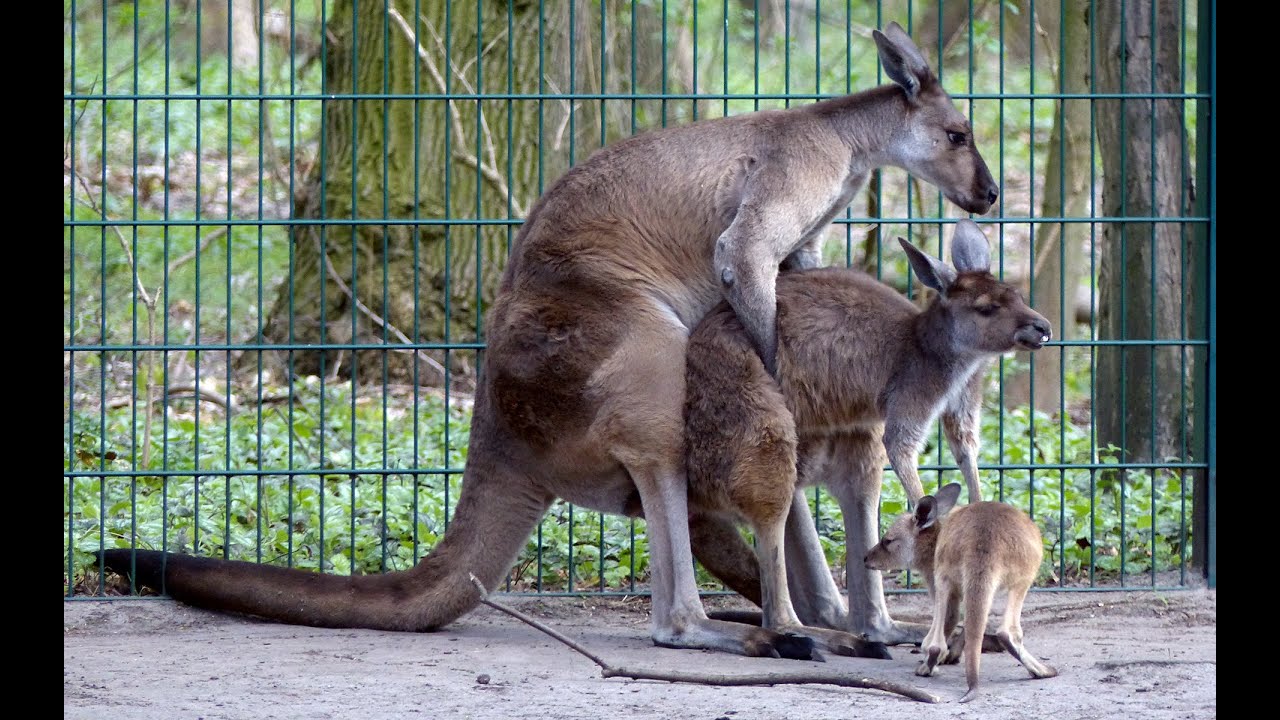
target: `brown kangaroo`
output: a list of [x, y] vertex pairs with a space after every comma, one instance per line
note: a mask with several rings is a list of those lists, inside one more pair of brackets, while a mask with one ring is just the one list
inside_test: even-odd
[[1038, 573], [1043, 556], [1043, 540], [1037, 525], [1021, 510], [1005, 503], [986, 501], [955, 508], [961, 485], [951, 482], [934, 496], [924, 496], [913, 511], [897, 517], [880, 542], [865, 555], [865, 566], [879, 570], [914, 568], [921, 573], [934, 605], [933, 621], [924, 642], [926, 657], [917, 668], [916, 675], [932, 676], [938, 664], [958, 660], [955, 647], [948, 653], [947, 641], [956, 627], [963, 607], [965, 626], [961, 641], [968, 689], [960, 702], [968, 702], [977, 696], [984, 630], [997, 590], [1008, 594], [997, 636], [1001, 645], [1036, 678], [1055, 677], [1058, 671], [1040, 661], [1024, 647], [1020, 616], [1024, 599]]
[[[900, 25], [873, 33], [890, 85], [812, 104], [713, 119], [641, 134], [603, 148], [559, 178], [532, 207], [516, 238], [486, 326], [489, 341], [479, 377], [461, 497], [446, 534], [413, 569], [379, 575], [348, 577], [147, 551], [109, 550], [103, 564], [189, 604], [306, 625], [419, 631], [440, 628], [478, 605], [479, 592], [467, 579], [472, 572], [488, 589], [496, 588], [555, 498], [609, 513], [644, 514], [649, 538], [653, 642], [670, 647], [716, 649], [748, 655], [792, 654], [789, 637], [764, 628], [708, 619], [699, 598], [692, 562], [683, 437], [685, 348], [690, 328], [726, 297], [770, 368], [775, 356], [775, 279], [780, 270], [818, 265], [821, 233], [878, 166], [898, 166], [936, 185], [946, 197], [970, 212], [985, 213], [997, 197], [997, 187], [974, 143], [969, 125]], [[720, 546], [700, 542], [696, 555], [716, 566]], [[868, 645], [857, 650], [881, 656], [884, 648]], [[702, 538], [726, 529], [713, 522]]]
[[[690, 505], [698, 512], [746, 519], [755, 529], [759, 578], [742, 575], [748, 559], [711, 569], [735, 589], [762, 605], [764, 627], [800, 632], [832, 647], [830, 634], [800, 626], [802, 621], [843, 629], [888, 644], [921, 641], [925, 626], [892, 621], [885, 606], [880, 574], [862, 566], [860, 560], [877, 539], [877, 513], [885, 455], [914, 503], [923, 496], [916, 460], [925, 434], [941, 414], [947, 439], [969, 483], [971, 499], [980, 499], [976, 462], [983, 372], [990, 359], [1015, 349], [1038, 350], [1051, 336], [1050, 322], [1026, 305], [1017, 290], [991, 275], [988, 241], [973, 220], [958, 221], [951, 246], [955, 270], [899, 238], [914, 271], [937, 294], [923, 311], [893, 289], [858, 270], [829, 268], [782, 274], [778, 279], [778, 368], [776, 384], [755, 354], [740, 322], [726, 304], [711, 312], [689, 337], [686, 384], [686, 457]], [[847, 620], [799, 486], [824, 483], [841, 504], [845, 526], [850, 613]], [[727, 533], [719, 542], [746, 548]]]

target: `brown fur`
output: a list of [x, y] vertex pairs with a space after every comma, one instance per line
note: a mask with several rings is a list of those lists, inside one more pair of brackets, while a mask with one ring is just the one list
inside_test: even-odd
[[[1040, 569], [1044, 544], [1039, 529], [1024, 511], [1000, 502], [979, 502], [953, 509], [961, 488], [958, 484], [949, 484], [935, 496], [925, 496], [913, 511], [897, 517], [880, 542], [865, 555], [866, 566], [879, 570], [913, 568], [920, 573], [934, 603], [934, 618], [923, 647], [926, 657], [917, 669], [917, 675], [932, 676], [938, 664], [956, 660], [959, 649], [963, 652], [968, 690], [960, 702], [968, 702], [977, 696], [983, 639], [987, 618], [997, 591], [1006, 593], [1006, 606], [996, 635], [1001, 645], [1037, 679], [1057, 676], [1057, 670], [1041, 662], [1024, 647], [1020, 616], [1022, 604]], [[947, 643], [961, 618], [961, 608], [966, 625], [959, 648], [949, 648]]]
[[[1049, 339], [1050, 323], [1024, 303], [1018, 292], [990, 274], [987, 240], [975, 223], [964, 219], [956, 225], [952, 251], [958, 272], [903, 242], [915, 270], [939, 293], [923, 311], [890, 287], [857, 270], [831, 268], [784, 274], [778, 281], [778, 378], [773, 381], [754, 352], [738, 319], [726, 304], [709, 314], [690, 337], [685, 418], [690, 502], [703, 514], [745, 519], [755, 530], [760, 564], [755, 572], [718, 571], [729, 585], [762, 605], [765, 627], [795, 626], [803, 622], [829, 627], [834, 617], [842, 628], [884, 643], [920, 641], [924, 626], [895, 622], [887, 615], [879, 576], [858, 562], [874, 542], [881, 473], [886, 455], [913, 503], [924, 495], [915, 466], [924, 435], [941, 414], [949, 441], [970, 483], [970, 498], [980, 499], [976, 466], [981, 380], [988, 359], [1015, 349], [1036, 349]], [[844, 620], [829, 572], [817, 559], [779, 551], [786, 523], [786, 542], [814, 546], [812, 522], [788, 522], [786, 512], [799, 487], [816, 483], [826, 484], [841, 504], [846, 527], [850, 615]]]
[[[444, 538], [414, 569], [382, 576], [348, 578], [147, 552], [106, 551], [103, 563], [116, 571], [137, 570], [137, 579], [197, 605], [304, 624], [426, 631], [447, 624], [479, 603], [471, 572], [488, 588], [496, 588], [549, 505], [558, 497], [597, 511], [643, 513], [647, 521], [653, 593], [653, 638], [657, 644], [759, 655], [787, 654], [787, 637], [769, 630], [709, 620], [701, 604], [693, 573], [683, 443], [685, 349], [689, 330], [722, 298], [727, 298], [768, 367], [774, 366], [775, 279], [780, 269], [817, 266], [821, 233], [877, 166], [900, 166], [936, 185], [947, 197], [971, 212], [986, 212], [997, 195], [996, 185], [973, 143], [968, 124], [899, 25], [873, 33], [886, 71], [896, 84], [804, 106], [732, 116], [649, 132], [609, 145], [563, 175], [534, 205], [517, 236], [486, 326], [487, 338], [460, 501]], [[742, 560], [739, 548], [699, 547], [698, 556], [726, 572]], [[692, 537], [715, 537], [724, 528], [695, 529]]]

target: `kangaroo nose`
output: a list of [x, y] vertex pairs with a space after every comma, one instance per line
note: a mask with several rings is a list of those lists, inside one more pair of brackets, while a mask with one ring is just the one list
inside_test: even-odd
[[993, 186], [987, 191], [987, 199], [988, 203], [993, 204], [995, 203], [998, 197], [998, 190]]
[[1051, 325], [1047, 320], [1041, 319], [1036, 319], [1032, 324], [1036, 331], [1040, 333], [1047, 338], [1047, 337], [1051, 337]]

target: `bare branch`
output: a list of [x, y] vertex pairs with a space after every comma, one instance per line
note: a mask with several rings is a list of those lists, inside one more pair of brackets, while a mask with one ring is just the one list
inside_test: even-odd
[[[953, 48], [963, 35], [963, 31], [969, 26], [969, 19], [965, 18], [956, 29], [956, 30], [946, 42], [937, 60], [938, 65], [942, 65], [943, 59]], [[981, 19], [988, 9], [991, 4], [989, 0], [981, 0], [975, 4], [970, 16], [976, 19]], [[1056, 70], [1053, 75], [1056, 77]]]
[[[493, 185], [505, 201], [509, 202], [518, 216], [522, 217], [527, 214], [526, 207], [515, 198], [495, 166], [497, 159], [493, 159], [491, 165], [484, 165], [475, 157], [460, 150], [455, 150], [455, 157], [474, 167], [481, 166], [482, 176]], [[386, 12], [394, 20], [409, 41], [414, 45], [423, 64], [436, 83], [442, 93], [447, 92], [444, 78], [432, 57], [418, 41], [416, 32], [395, 9], [389, 7]], [[446, 103], [453, 120], [451, 124], [457, 148], [465, 147], [468, 143], [462, 129], [463, 123], [455, 102], [451, 97]], [[493, 140], [482, 110], [478, 108], [487, 149], [491, 158], [495, 158]], [[434, 29], [426, 19], [421, 18], [430, 31], [435, 34]], [[465, 87], [471, 88], [463, 76], [459, 76]], [[436, 35], [435, 41], [443, 48], [442, 40]], [[453, 71], [458, 74], [457, 68]]]
[[[506, 37], [507, 31], [504, 27], [480, 52], [479, 57], [482, 58], [492, 50], [500, 40]], [[465, 73], [477, 59], [476, 57], [470, 57], [459, 71]]]
[[503, 176], [490, 165], [479, 163], [474, 155], [455, 149], [453, 157], [469, 167], [480, 170], [485, 179], [489, 181], [503, 195], [505, 199], [509, 198], [514, 212], [517, 216], [524, 217], [527, 213], [526, 209], [515, 198], [511, 197], [508, 187]]
[[[356, 297], [335, 269], [328, 255], [318, 250], [323, 259], [330, 278], [364, 315], [380, 327], [384, 328], [393, 334], [402, 342], [406, 344], [412, 344], [412, 341], [404, 333], [375, 313]], [[443, 379], [447, 379], [445, 368], [439, 363], [418, 349], [409, 349], [402, 351], [414, 352], [418, 358], [438, 371]], [[319, 245], [318, 237], [315, 242]], [[403, 350], [395, 350], [399, 353]]]
[[[211, 390], [191, 384], [169, 386], [166, 396], [169, 400], [180, 397], [191, 397], [220, 406], [225, 410], [238, 411], [239, 405], [233, 397], [228, 403], [227, 398]], [[130, 396], [113, 399], [107, 402], [107, 408], [112, 409], [127, 407], [133, 403], [134, 399]]]
[[[460, 69], [452, 61], [447, 52], [442, 39], [435, 27], [425, 16], [420, 16], [421, 20], [431, 34], [437, 46], [448, 61], [452, 72], [467, 92], [476, 93], [475, 88], [466, 77], [465, 70], [469, 63]], [[486, 169], [495, 176], [500, 177], [496, 171], [497, 161], [492, 133], [482, 106], [477, 102], [477, 116], [479, 120], [490, 165]], [[492, 41], [485, 52], [494, 45]], [[506, 187], [505, 182], [502, 187]]]
[[170, 399], [181, 396], [190, 396], [220, 406], [225, 410], [235, 411], [239, 409], [239, 405], [233, 397], [229, 402], [227, 398], [209, 389], [190, 384], [169, 386], [166, 396]]
[[[74, 103], [72, 109], [73, 119], [67, 131], [64, 142], [64, 164], [69, 158], [70, 150], [71, 136], [75, 128], [77, 128], [84, 115], [87, 111], [89, 101], [85, 100], [78, 115], [75, 112]], [[87, 94], [91, 94], [95, 91], [98, 78], [95, 77], [89, 89]], [[72, 171], [74, 174], [74, 167]]]
[[602, 678], [618, 677], [723, 686], [800, 684], [829, 684], [846, 687], [880, 690], [901, 695], [914, 700], [930, 703], [941, 703], [941, 698], [918, 688], [880, 679], [850, 677], [844, 674], [812, 672], [796, 675], [775, 673], [732, 675], [724, 675], [638, 669], [613, 666], [578, 643], [528, 615], [490, 600], [487, 591], [475, 575], [471, 574], [470, 579], [480, 593], [480, 603], [509, 615], [545, 633], [590, 659], [600, 667]]
[[[125, 254], [130, 268], [133, 272], [136, 288], [144, 303], [149, 308], [154, 309], [154, 301], [139, 278], [135, 261], [127, 241], [116, 224], [108, 225], [116, 236]], [[81, 201], [93, 210], [103, 222], [111, 222], [104, 209], [99, 207], [92, 199], [92, 192], [79, 174], [75, 172], [75, 168], [70, 168], [73, 177], [78, 181], [85, 193], [84, 197]]]
[[169, 272], [171, 273], [178, 268], [194, 259], [198, 255], [202, 254], [213, 242], [227, 234], [228, 226], [222, 226], [209, 233], [202, 241], [200, 245], [196, 248], [173, 261], [169, 267]]

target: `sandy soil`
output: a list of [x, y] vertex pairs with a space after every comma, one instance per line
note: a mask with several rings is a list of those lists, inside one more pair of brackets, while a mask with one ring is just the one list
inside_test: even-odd
[[[829, 656], [826, 663], [737, 657], [720, 653], [658, 648], [648, 638], [648, 600], [494, 597], [551, 625], [616, 666], [725, 673], [802, 672], [808, 669], [835, 670], [915, 685], [947, 701], [933, 706], [881, 691], [818, 685], [719, 687], [602, 677], [593, 662], [539, 631], [493, 609], [482, 606], [441, 632], [421, 634], [297, 627], [208, 613], [165, 599], [64, 601], [64, 717], [69, 718], [429, 718], [699, 718], [707, 720], [873, 717], [886, 720], [1051, 718], [1057, 720], [1120, 718], [1205, 720], [1216, 716], [1216, 590], [1197, 589], [1137, 592], [1032, 592], [1023, 614], [1026, 647], [1059, 670], [1059, 677], [1033, 681], [1009, 654], [983, 654], [983, 695], [969, 704], [954, 703], [965, 691], [962, 666], [946, 666], [932, 679], [913, 675], [920, 656], [910, 647], [893, 648], [894, 660], [880, 661]], [[927, 599], [920, 594], [890, 595], [890, 610], [901, 619], [927, 621]], [[709, 598], [708, 606], [745, 607], [737, 596]]]

